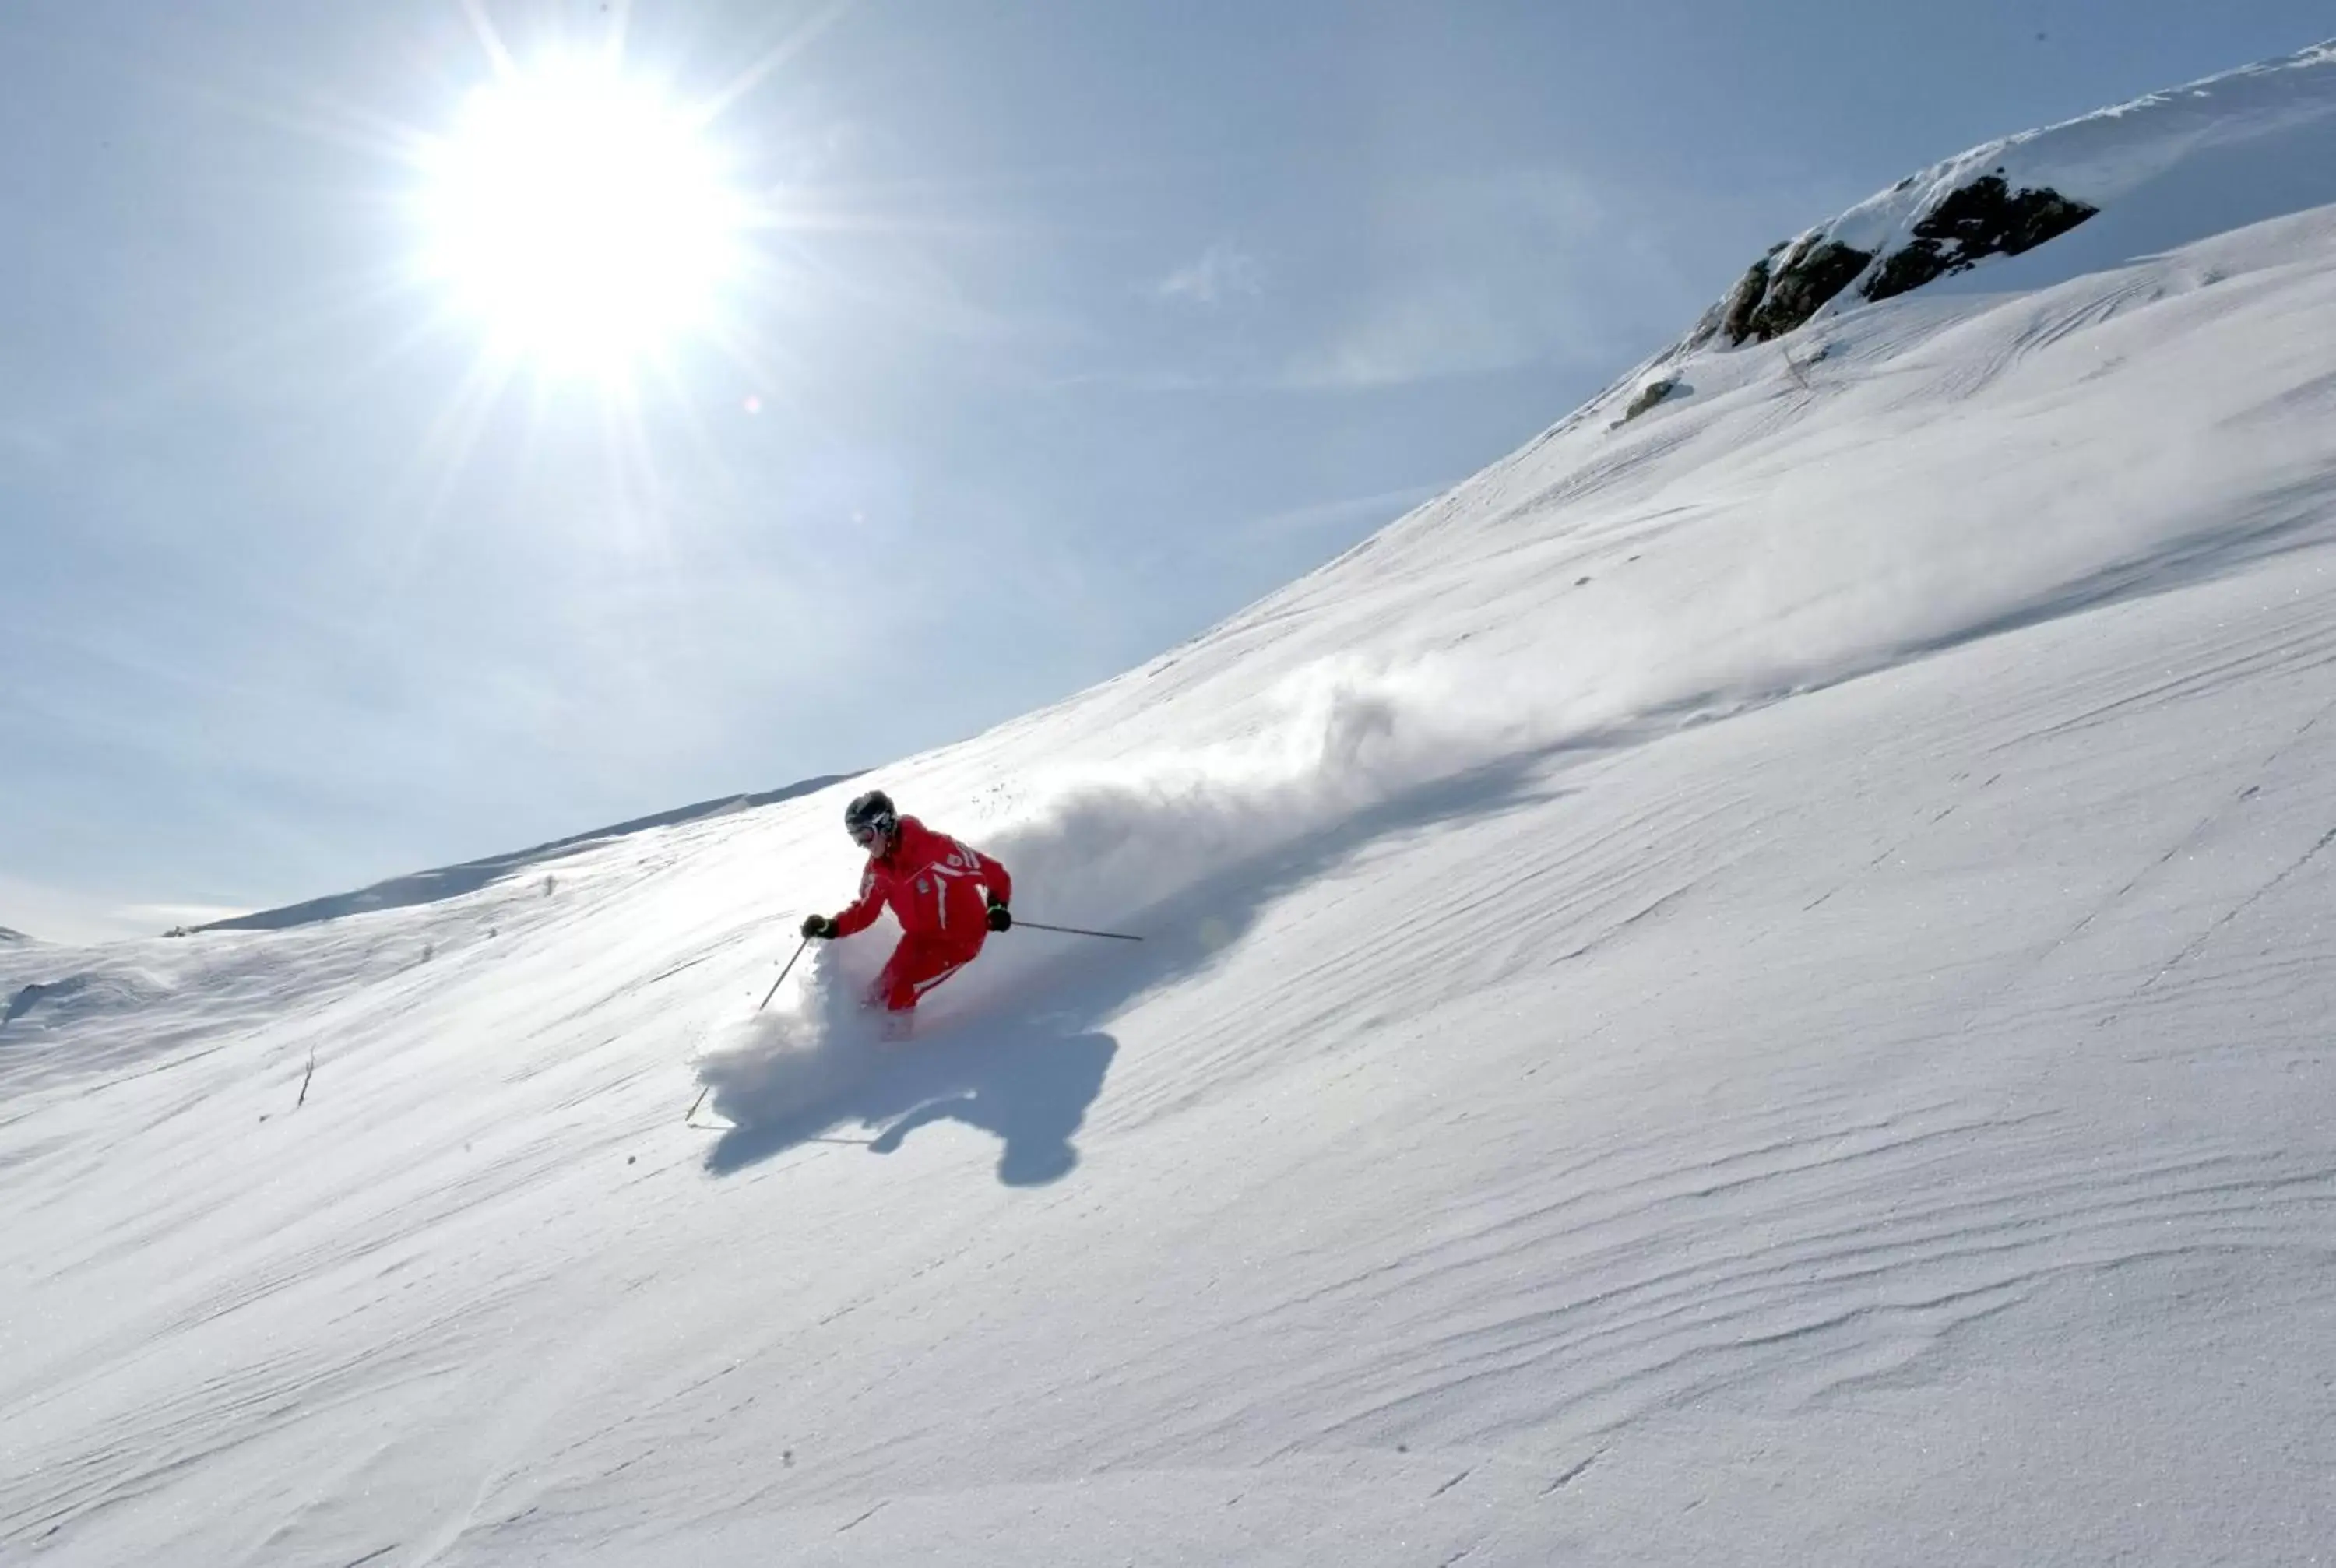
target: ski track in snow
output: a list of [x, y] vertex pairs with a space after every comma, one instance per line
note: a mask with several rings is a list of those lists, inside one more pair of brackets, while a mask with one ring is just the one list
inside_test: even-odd
[[[1681, 367], [1692, 390], [1622, 427], [1582, 416], [1213, 633], [1073, 701], [880, 775], [906, 804], [1013, 862], [1030, 918], [1144, 929], [1135, 950], [1017, 931], [937, 997], [924, 1037], [892, 1053], [836, 1036], [817, 998], [864, 977], [881, 944], [839, 944], [751, 1022], [804, 910], [840, 903], [855, 870], [831, 792], [621, 837], [455, 899], [313, 925], [86, 950], [1, 947], [0, 1563], [1294, 1563], [2305, 1561], [2336, 1537], [2336, 1096], [2329, 916], [2336, 893], [2336, 460], [2325, 346], [2336, 339], [2336, 209], [2323, 209], [2026, 293], [1922, 297], [1821, 319], [1794, 348], [1708, 355]], [[743, 1123], [718, 1134], [681, 1125], [702, 1077]]]

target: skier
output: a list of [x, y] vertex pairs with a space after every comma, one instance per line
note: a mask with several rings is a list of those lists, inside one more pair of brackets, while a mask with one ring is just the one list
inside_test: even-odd
[[888, 1033], [902, 1034], [921, 996], [977, 957], [989, 933], [1010, 929], [1011, 877], [998, 861], [897, 812], [890, 796], [874, 790], [854, 798], [844, 813], [848, 832], [869, 854], [857, 900], [837, 916], [809, 915], [801, 928], [805, 940], [848, 937], [870, 926], [888, 903], [902, 929], [902, 938], [868, 993], [868, 1006], [881, 1006], [893, 1017]]

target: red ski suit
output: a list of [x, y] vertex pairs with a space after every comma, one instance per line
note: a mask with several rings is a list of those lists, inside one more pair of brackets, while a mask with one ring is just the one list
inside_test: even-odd
[[988, 933], [987, 905], [1011, 900], [1011, 878], [1000, 862], [924, 825], [915, 818], [902, 815], [885, 855], [869, 858], [858, 899], [834, 919], [838, 937], [850, 936], [871, 925], [882, 907], [889, 905], [902, 929], [902, 939], [870, 990], [870, 1000], [896, 1012], [913, 1008], [921, 996], [978, 955]]

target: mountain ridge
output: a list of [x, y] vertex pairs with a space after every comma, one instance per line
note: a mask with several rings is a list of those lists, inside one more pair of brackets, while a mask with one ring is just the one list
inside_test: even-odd
[[327, 895], [168, 932], [175, 937], [209, 931], [274, 930], [386, 909], [404, 908], [461, 896], [530, 869], [635, 833], [783, 802], [851, 779], [854, 773], [816, 776], [772, 790], [713, 798], [565, 836], [522, 849], [390, 878], [352, 891]]

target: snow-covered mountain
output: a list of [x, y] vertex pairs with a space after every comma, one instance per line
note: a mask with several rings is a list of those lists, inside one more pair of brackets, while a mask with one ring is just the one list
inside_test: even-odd
[[818, 950], [758, 1015], [803, 912], [842, 904], [857, 875], [835, 789], [612, 838], [454, 897], [291, 927], [89, 950], [1, 949], [0, 1561], [85, 1563], [1729, 1563], [2310, 1562], [2335, 1541], [2336, 995], [2336, 53], [2324, 50], [1977, 153], [1817, 232], [1893, 257], [1981, 170], [2100, 210], [2039, 247], [1880, 301], [1840, 292], [1776, 346], [1701, 332], [1525, 449], [1183, 648], [988, 735], [876, 771], [904, 805], [1007, 860], [1024, 918], [1140, 932], [1137, 945], [1015, 930], [935, 998], [915, 1044], [885, 1051], [832, 1005], [882, 957], [876, 936]]
[[[630, 835], [786, 801], [843, 782], [850, 774], [827, 774], [772, 790], [712, 799], [550, 841], [526, 849], [390, 878], [358, 890], [215, 921], [195, 929], [207, 931], [281, 930], [344, 917], [444, 901], [524, 874]], [[556, 884], [556, 871], [543, 872]]]
[[2336, 159], [2336, 103], [2325, 83], [2336, 55], [2334, 40], [2288, 58], [2221, 74], [2069, 122], [1988, 143], [1909, 177], [1832, 219], [1770, 248], [1688, 337], [1688, 351], [1719, 338], [1733, 346], [1785, 336], [1820, 313], [1895, 297], [2000, 258], [2023, 256], [2105, 215], [2078, 243], [2060, 244], [2017, 278], [1981, 277], [1975, 287], [2036, 287], [2328, 201], [2327, 169]]

